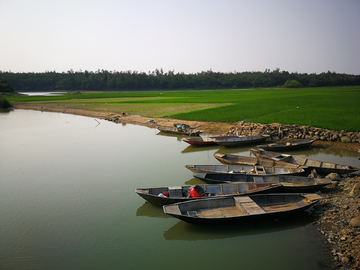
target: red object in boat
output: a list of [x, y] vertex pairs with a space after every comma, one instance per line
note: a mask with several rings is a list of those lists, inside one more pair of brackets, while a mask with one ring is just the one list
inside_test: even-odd
[[189, 192], [190, 196], [193, 198], [197, 198], [202, 197], [202, 194], [199, 194], [195, 188], [196, 187], [194, 187], [190, 189]]

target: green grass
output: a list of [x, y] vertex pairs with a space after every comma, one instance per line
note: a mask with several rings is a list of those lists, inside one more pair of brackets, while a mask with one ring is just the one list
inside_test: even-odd
[[275, 123], [307, 125], [335, 130], [360, 131], [360, 86], [353, 87], [339, 87], [292, 89], [258, 89], [236, 90], [188, 91], [122, 92], [109, 92], [83, 93], [79, 95], [68, 94], [63, 96], [51, 97], [7, 97], [10, 102], [32, 102], [42, 104], [66, 104], [82, 106], [87, 109], [114, 112], [124, 111], [131, 114], [154, 117], [165, 117], [189, 120], [228, 122], [237, 122], [245, 119], [249, 122], [264, 123]]

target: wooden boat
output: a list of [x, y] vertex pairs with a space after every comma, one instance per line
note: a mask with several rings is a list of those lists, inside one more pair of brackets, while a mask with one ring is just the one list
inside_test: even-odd
[[[192, 185], [168, 187], [146, 188], [137, 188], [134, 192], [153, 205], [163, 205], [176, 203], [190, 200], [201, 199], [205, 199], [211, 197], [233, 196], [238, 195], [244, 195], [260, 193], [267, 193], [276, 192], [282, 188], [281, 184], [258, 183], [236, 183], [234, 184], [224, 183], [219, 184], [201, 185], [190, 186]], [[194, 187], [197, 193], [192, 193]]]
[[268, 151], [261, 149], [250, 149], [250, 152], [255, 155], [258, 159], [278, 161], [283, 161], [295, 164], [297, 165], [306, 166], [311, 169], [315, 169], [317, 173], [322, 174], [336, 173], [341, 174], [346, 174], [360, 170], [360, 168], [347, 165], [345, 165], [329, 162], [325, 162], [306, 158], [298, 156], [295, 156], [287, 154], [283, 154], [275, 152]]
[[235, 138], [239, 138], [239, 136], [214, 136], [212, 137], [201, 137], [187, 138], [181, 139], [185, 142], [191, 145], [196, 146], [212, 145], [216, 145], [215, 139]]
[[216, 145], [216, 143], [211, 139], [215, 137], [204, 137], [198, 136], [200, 137], [188, 138], [184, 138], [181, 140], [193, 146], [201, 146]]
[[244, 145], [257, 143], [265, 141], [271, 136], [269, 135], [260, 135], [256, 136], [251, 136], [232, 138], [226, 138], [214, 139], [215, 143], [222, 146], [231, 147], [239, 146]]
[[272, 174], [270, 175], [279, 174], [304, 175], [308, 171], [303, 168], [280, 167], [270, 166], [272, 167], [267, 167], [259, 165], [253, 165], [255, 166], [249, 165], [185, 165], [186, 168], [195, 173], [231, 173], [252, 174], [265, 175]]
[[223, 164], [230, 165], [251, 165], [253, 166], [258, 165], [270, 167], [273, 166], [281, 167], [300, 168], [306, 168], [306, 166], [303, 166], [283, 161], [272, 160], [266, 159], [259, 159], [255, 157], [239, 156], [241, 155], [229, 154], [216, 153], [215, 152], [214, 157]]
[[261, 183], [282, 184], [281, 192], [313, 192], [321, 190], [324, 187], [332, 183], [330, 179], [326, 178], [317, 178], [300, 176], [286, 175], [262, 175], [240, 174], [209, 173], [194, 173], [193, 176], [201, 180], [206, 183], [210, 184], [231, 183], [237, 183], [241, 182], [250, 183]]
[[224, 197], [220, 198], [213, 198], [202, 200], [196, 200], [167, 205], [163, 206], [164, 213], [189, 223], [200, 224], [209, 224], [229, 222], [244, 222], [261, 219], [276, 218], [304, 211], [308, 209], [320, 200], [322, 197], [316, 194], [261, 194], [245, 196]]
[[157, 127], [157, 129], [161, 132], [173, 134], [188, 136], [199, 136], [204, 131], [189, 129], [184, 129], [180, 131], [179, 130], [175, 128], [165, 127]]
[[268, 144], [258, 145], [256, 146], [265, 150], [276, 151], [284, 151], [301, 149], [310, 147], [313, 143], [316, 140], [308, 139], [302, 139], [304, 140], [291, 141], [284, 143], [276, 143]]

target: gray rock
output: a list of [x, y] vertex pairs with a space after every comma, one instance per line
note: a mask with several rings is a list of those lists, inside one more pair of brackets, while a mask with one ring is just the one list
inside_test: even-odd
[[349, 226], [356, 227], [360, 227], [360, 218], [358, 217], [353, 218], [351, 219], [349, 224], [351, 225]]
[[331, 180], [332, 181], [340, 181], [341, 179], [340, 175], [336, 173], [332, 173], [328, 174], [325, 178], [327, 178]]
[[353, 197], [357, 197], [360, 196], [360, 184], [358, 183], [356, 183], [352, 189], [349, 194], [349, 196]]
[[341, 137], [341, 142], [346, 143], [350, 143], [351, 141], [352, 140], [348, 137], [346, 136], [342, 136], [344, 137]]

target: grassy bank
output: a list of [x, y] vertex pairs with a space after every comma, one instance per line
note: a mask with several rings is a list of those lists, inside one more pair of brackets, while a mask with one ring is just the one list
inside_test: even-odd
[[67, 94], [62, 96], [46, 97], [24, 97], [9, 97], [9, 102], [22, 102], [46, 105], [69, 106], [89, 110], [119, 113], [124, 111], [130, 114], [152, 117], [164, 117], [188, 120], [230, 122], [235, 122], [247, 119], [248, 122], [263, 123], [263, 124], [274, 123], [307, 125], [335, 130], [360, 131], [360, 86], [354, 87], [311, 88], [303, 89], [256, 89], [234, 90], [189, 91], [135, 92], [104, 92], [73, 94]]

